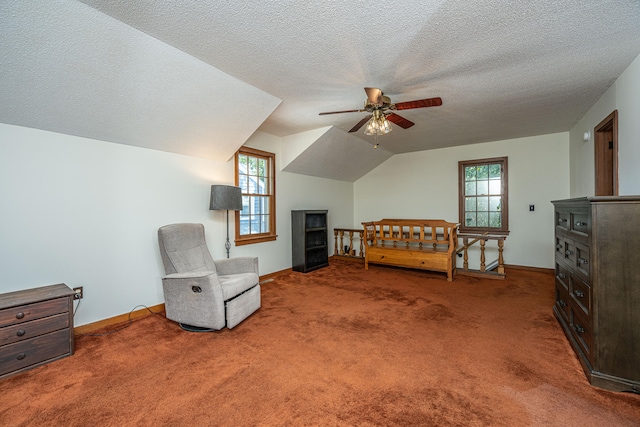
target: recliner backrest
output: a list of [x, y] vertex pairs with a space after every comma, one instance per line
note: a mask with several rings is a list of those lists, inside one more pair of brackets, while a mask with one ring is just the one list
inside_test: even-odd
[[203, 224], [181, 223], [161, 227], [158, 231], [158, 239], [162, 258], [166, 274], [194, 272], [197, 271], [216, 271], [215, 264], [212, 258], [205, 241], [204, 228]]

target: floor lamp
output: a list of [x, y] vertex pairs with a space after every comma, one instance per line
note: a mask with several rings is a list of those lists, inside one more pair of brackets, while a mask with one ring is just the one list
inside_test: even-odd
[[229, 210], [237, 211], [238, 210], [242, 210], [242, 197], [241, 188], [239, 187], [224, 185], [211, 185], [210, 210], [226, 210], [227, 233], [225, 245], [227, 256], [228, 259], [230, 255], [230, 248], [231, 246], [229, 238]]

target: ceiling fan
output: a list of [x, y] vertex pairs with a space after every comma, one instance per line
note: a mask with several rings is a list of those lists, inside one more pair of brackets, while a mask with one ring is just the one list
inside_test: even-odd
[[[364, 89], [367, 95], [363, 109], [348, 110], [318, 113], [322, 115], [357, 112], [367, 112], [371, 113], [358, 122], [349, 132], [355, 132], [368, 122], [372, 125], [378, 122], [378, 126], [384, 126], [385, 119], [405, 129], [414, 125], [414, 123], [389, 110], [400, 110], [438, 106], [442, 105], [442, 100], [438, 97], [392, 104], [389, 97], [383, 95], [382, 89], [366, 87]], [[372, 130], [368, 127], [364, 133], [371, 134], [383, 134], [387, 133], [392, 129], [377, 131], [367, 132]]]

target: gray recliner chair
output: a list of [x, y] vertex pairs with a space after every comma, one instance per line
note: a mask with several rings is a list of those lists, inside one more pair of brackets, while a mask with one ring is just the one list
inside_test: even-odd
[[166, 274], [162, 279], [165, 302], [166, 317], [179, 323], [183, 329], [191, 331], [219, 330], [225, 327], [231, 329], [257, 310], [261, 305], [261, 292], [259, 281], [258, 258], [250, 257], [240, 257], [213, 261], [205, 241], [204, 228], [202, 224], [179, 223], [161, 227], [158, 231], [159, 246]]

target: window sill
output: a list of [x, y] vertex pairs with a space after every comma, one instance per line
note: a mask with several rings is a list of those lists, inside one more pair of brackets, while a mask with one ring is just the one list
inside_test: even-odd
[[270, 235], [266, 236], [262, 235], [264, 236], [248, 237], [244, 237], [240, 239], [236, 239], [235, 241], [235, 245], [238, 246], [265, 242], [270, 241], [274, 241], [277, 239], [277, 235]]

